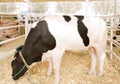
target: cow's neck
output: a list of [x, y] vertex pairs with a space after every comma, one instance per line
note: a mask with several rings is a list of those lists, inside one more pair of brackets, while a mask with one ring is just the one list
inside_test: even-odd
[[[31, 55], [27, 54], [23, 51], [21, 51], [22, 54], [27, 64], [30, 65], [32, 64], [32, 60], [31, 62], [30, 57], [27, 57]], [[22, 59], [22, 61], [23, 61], [23, 60]]]
[[29, 65], [33, 64], [32, 63], [41, 61], [42, 57], [42, 53], [38, 54], [40, 55], [36, 54], [32, 54], [31, 52], [27, 53], [23, 50], [20, 52], [22, 52], [25, 59], [28, 64]]

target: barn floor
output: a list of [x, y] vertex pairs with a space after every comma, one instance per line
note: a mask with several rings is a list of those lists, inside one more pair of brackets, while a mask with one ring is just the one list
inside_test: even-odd
[[[90, 61], [91, 63], [90, 57], [87, 51], [74, 52], [70, 51], [66, 51], [62, 59], [60, 71], [60, 84], [119, 84], [120, 82], [120, 61], [118, 61], [114, 58], [111, 60], [110, 61], [108, 54], [105, 62], [105, 73], [102, 77], [98, 77], [95, 73], [95, 75], [88, 75], [88, 74], [90, 67]], [[47, 71], [48, 63], [47, 61], [41, 62], [39, 62], [34, 66], [22, 77], [18, 80], [16, 81], [12, 80], [11, 73], [12, 72], [11, 65], [12, 56], [10, 56], [2, 60], [0, 60], [0, 66], [1, 64], [0, 71], [0, 84], [53, 84], [54, 80], [54, 72], [51, 76], [47, 77], [46, 76]], [[11, 49], [12, 49], [23, 43], [24, 38], [19, 39], [8, 44], [6, 44], [0, 47], [0, 53], [2, 52], [4, 53]], [[97, 71], [98, 73], [98, 64], [96, 69]]]

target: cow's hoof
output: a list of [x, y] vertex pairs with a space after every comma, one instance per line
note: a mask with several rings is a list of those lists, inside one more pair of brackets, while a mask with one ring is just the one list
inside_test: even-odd
[[49, 72], [47, 72], [47, 76], [50, 76], [52, 74]]
[[89, 73], [89, 75], [95, 75], [96, 73], [96, 72], [91, 70]]
[[104, 72], [99, 72], [98, 75], [99, 77], [103, 76]]

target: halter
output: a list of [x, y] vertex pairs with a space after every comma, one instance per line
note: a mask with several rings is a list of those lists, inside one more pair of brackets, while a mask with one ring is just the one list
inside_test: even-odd
[[30, 68], [23, 56], [20, 50], [19, 53], [19, 54], [24, 64], [24, 65], [17, 74], [16, 74], [12, 77], [14, 78], [22, 72], [25, 67], [27, 67], [28, 70]]
[[29, 66], [23, 56], [20, 50], [19, 52], [20, 56], [24, 64], [27, 68], [28, 70], [29, 68]]

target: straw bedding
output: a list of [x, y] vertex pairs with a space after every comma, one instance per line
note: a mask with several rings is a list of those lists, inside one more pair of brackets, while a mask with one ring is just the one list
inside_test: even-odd
[[[120, 82], [120, 61], [117, 61], [114, 57], [113, 60], [110, 60], [108, 54], [105, 62], [105, 73], [102, 77], [98, 77], [95, 73], [95, 75], [88, 75], [88, 74], [90, 67], [91, 60], [89, 55], [87, 51], [74, 52], [70, 51], [66, 51], [63, 57], [61, 62], [60, 73], [60, 84], [119, 84]], [[12, 56], [10, 56], [5, 59], [1, 60], [0, 61], [0, 84], [53, 84], [54, 82], [54, 71], [51, 76], [47, 77], [46, 75], [48, 66], [48, 62], [47, 61], [41, 62], [39, 62], [35, 65], [28, 71], [25, 74], [25, 75], [18, 80], [16, 81], [12, 80], [11, 73], [12, 72], [11, 65]], [[14, 46], [11, 44], [7, 45], [10, 46]], [[97, 73], [98, 71], [98, 64], [97, 66]], [[15, 44], [16, 40], [14, 43]]]

